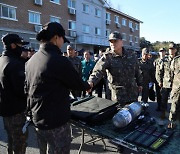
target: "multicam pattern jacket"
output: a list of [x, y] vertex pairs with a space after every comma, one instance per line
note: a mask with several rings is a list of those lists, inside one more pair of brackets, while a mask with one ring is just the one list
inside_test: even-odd
[[159, 73], [156, 75], [156, 79], [159, 84], [161, 83], [163, 84], [163, 88], [171, 88], [172, 86], [172, 76], [170, 67], [172, 62], [173, 58], [172, 59], [169, 55], [168, 57], [165, 57], [163, 61], [160, 65], [159, 69]]
[[172, 62], [171, 66], [172, 76], [172, 86], [171, 97], [172, 105], [171, 103], [171, 108], [169, 116], [169, 120], [172, 121], [179, 120], [180, 122], [180, 55], [176, 57], [175, 57]]
[[154, 63], [155, 70], [155, 74], [156, 80], [157, 82], [158, 73], [159, 75], [161, 63], [163, 63], [164, 57], [163, 59], [159, 58], [158, 58], [154, 61], [153, 65]]
[[180, 55], [178, 56], [176, 56], [172, 62], [171, 66], [172, 76], [172, 81], [173, 79], [172, 84], [172, 95], [174, 91], [175, 92], [176, 92], [180, 93]]
[[118, 55], [114, 52], [110, 50], [105, 52], [104, 54], [99, 60], [96, 64], [93, 70], [93, 72], [89, 78], [89, 81], [94, 83], [95, 86], [105, 74], [106, 76], [106, 71], [108, 71], [107, 77], [109, 84], [111, 90], [112, 100], [120, 103], [123, 102], [130, 102], [136, 100], [137, 100], [138, 94], [138, 86], [142, 86], [142, 76], [139, 67], [138, 59], [136, 57], [134, 53], [127, 51], [123, 49], [123, 55], [121, 56]]
[[82, 70], [81, 61], [78, 57], [75, 57], [71, 58], [73, 57], [68, 57], [69, 61], [70, 60], [73, 65], [73, 66], [80, 76], [81, 78], [82, 74]]
[[155, 78], [155, 69], [153, 64], [151, 60], [143, 61], [141, 58], [140, 63], [140, 68], [142, 72], [143, 79], [143, 83], [146, 84], [148, 84], [150, 82], [154, 82]]

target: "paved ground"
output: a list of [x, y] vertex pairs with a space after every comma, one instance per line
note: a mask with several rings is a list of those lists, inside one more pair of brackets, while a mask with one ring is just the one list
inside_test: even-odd
[[[101, 154], [108, 153], [106, 154], [119, 153], [117, 152], [112, 152], [112, 150], [115, 151], [116, 149], [108, 147], [108, 151], [104, 151], [103, 148], [103, 144], [101, 140], [94, 145], [90, 144], [88, 145], [84, 145], [82, 149], [82, 154], [90, 154], [95, 153], [93, 154], [99, 153], [103, 153]], [[36, 140], [36, 136], [33, 128], [31, 127], [30, 126], [29, 131], [28, 146], [27, 150], [27, 154], [39, 154]], [[71, 154], [77, 154], [80, 146], [81, 138], [81, 130], [77, 128], [74, 128], [73, 131], [73, 137], [74, 135], [75, 139], [73, 139], [71, 147]], [[6, 153], [7, 145], [7, 140], [6, 133], [3, 128], [3, 124], [1, 116], [0, 118], [0, 154], [4, 154]], [[157, 104], [152, 102], [151, 105], [148, 110], [152, 113], [153, 116], [158, 117], [160, 113], [155, 111], [156, 105]], [[137, 153], [127, 149], [123, 152], [124, 154]], [[111, 146], [116, 147], [107, 141], [109, 140], [105, 140], [105, 141], [108, 146]], [[84, 138], [87, 140], [89, 137]], [[140, 154], [139, 152], [138, 154]], [[157, 120], [158, 122], [158, 119]]]
[[[104, 152], [103, 145], [102, 141], [97, 141], [95, 145], [89, 144], [83, 146], [82, 149], [82, 154], [88, 154], [92, 153], [97, 154], [95, 153], [100, 153], [104, 154], [105, 153], [109, 154], [114, 153], [114, 154], [117, 153], [115, 148], [111, 148], [114, 147], [116, 147], [110, 143], [108, 142], [110, 141], [106, 140], [105, 141], [108, 146], [112, 146], [113, 147], [108, 147], [108, 150]], [[38, 148], [37, 145], [35, 132], [32, 126], [31, 128], [30, 126], [29, 131], [28, 145], [27, 152], [25, 153], [30, 154], [39, 154]], [[73, 140], [71, 146], [71, 154], [77, 154], [80, 146], [81, 138], [81, 130], [77, 128], [73, 128], [73, 134], [75, 138]], [[7, 149], [7, 140], [6, 133], [3, 128], [2, 118], [0, 118], [0, 154], [5, 154]], [[131, 150], [125, 150], [124, 154], [128, 154], [132, 152]], [[86, 141], [87, 140], [91, 138], [88, 136], [85, 137]]]

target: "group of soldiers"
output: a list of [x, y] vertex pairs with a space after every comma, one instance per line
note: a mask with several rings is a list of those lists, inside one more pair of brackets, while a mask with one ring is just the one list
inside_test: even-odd
[[[169, 43], [169, 47], [167, 52], [165, 48], [160, 48], [158, 54], [159, 52], [159, 57], [154, 58], [150, 56], [150, 52], [147, 47], [142, 49], [141, 57], [137, 63], [139, 68], [139, 77], [136, 76], [140, 82], [143, 90], [138, 92], [142, 94], [142, 101], [147, 103], [150, 96], [150, 85], [154, 91], [154, 87], [155, 86], [156, 95], [157, 101], [157, 108], [156, 110], [162, 112], [160, 117], [163, 121], [168, 115], [168, 109], [167, 105], [170, 94], [171, 94], [171, 101], [172, 103], [169, 118], [172, 122], [174, 116], [178, 117], [179, 108], [178, 104], [179, 100], [179, 90], [178, 84], [174, 84], [175, 82], [178, 83], [179, 80], [177, 76], [179, 75], [178, 71], [179, 71], [178, 65], [173, 66], [175, 60], [177, 64], [178, 62], [177, 47], [175, 43]], [[131, 97], [134, 93], [131, 93], [132, 89], [130, 88], [136, 88], [133, 86], [129, 86], [124, 93], [121, 89], [120, 92], [122, 93], [117, 95], [117, 91], [121, 88], [116, 85], [112, 85], [113, 80], [115, 80], [115, 76], [121, 73], [121, 79], [125, 81], [115, 81], [121, 83], [128, 84], [129, 76], [123, 76], [125, 71], [123, 70], [128, 68], [128, 65], [133, 65], [133, 60], [130, 62], [126, 60], [123, 64], [123, 68], [118, 68], [117, 64], [120, 62], [112, 63], [112, 60], [102, 61], [102, 59], [98, 62], [100, 58], [97, 60], [97, 64], [93, 70], [93, 73], [96, 72], [96, 69], [101, 69], [102, 73], [97, 73], [94, 75], [99, 77], [95, 82], [99, 82], [99, 80], [102, 76], [106, 76], [110, 70], [108, 77], [110, 79], [106, 79], [109, 84], [106, 89], [109, 87], [111, 89], [111, 93], [112, 97], [109, 99], [123, 103], [123, 99], [127, 99], [125, 103], [133, 101], [137, 99], [130, 99]], [[111, 66], [115, 64], [119, 71], [114, 73], [115, 75], [111, 77], [112, 72], [112, 68], [109, 68], [104, 64], [111, 62]], [[112, 50], [108, 48], [104, 54], [105, 57]], [[76, 68], [78, 67], [76, 63], [80, 60], [76, 56], [77, 62], [72, 62]], [[90, 82], [93, 75], [92, 73], [90, 77]], [[138, 85], [138, 81], [134, 83]], [[135, 74], [138, 75], [138, 70]], [[178, 75], [174, 75], [175, 72]], [[122, 96], [123, 92], [125, 96]], [[118, 99], [115, 97], [121, 97]], [[82, 73], [81, 69], [79, 72]], [[95, 85], [98, 83], [94, 83]], [[127, 89], [129, 89], [129, 93], [128, 91]], [[115, 88], [115, 93], [114, 91]]]
[[180, 65], [179, 67], [180, 61], [180, 57], [177, 53], [177, 48], [176, 44], [172, 43], [169, 44], [168, 55], [166, 55], [166, 51], [164, 48], [160, 48], [159, 51], [160, 57], [154, 62], [156, 70], [155, 77], [156, 77], [157, 85], [156, 85], [160, 90], [161, 98], [159, 104], [159, 108], [161, 111], [161, 118], [164, 119], [167, 115], [167, 105], [169, 96], [171, 96], [171, 107], [169, 115], [169, 120], [172, 121], [172, 122], [169, 127], [173, 127], [172, 126], [173, 121], [180, 120], [180, 105], [179, 107], [180, 99], [180, 83], [179, 85], [180, 77], [180, 69], [179, 71]]
[[179, 85], [180, 75], [180, 56], [176, 56], [176, 46], [173, 42], [169, 46], [169, 55], [165, 56], [163, 47], [159, 51], [160, 56], [153, 64], [152, 60], [148, 59], [149, 51], [146, 47], [142, 51], [142, 58], [138, 61], [137, 56], [131, 51], [126, 50], [123, 46], [122, 34], [114, 32], [109, 35], [109, 39], [110, 47], [104, 52], [96, 63], [90, 59], [90, 53], [87, 51], [84, 52], [84, 60], [80, 61], [75, 54], [74, 49], [70, 46], [67, 47], [68, 53], [68, 58], [64, 57], [60, 49], [65, 42], [69, 43], [69, 41], [65, 36], [65, 31], [61, 24], [53, 22], [44, 25], [42, 30], [37, 35], [37, 40], [40, 41], [40, 48], [38, 52], [32, 56], [30, 60], [25, 64], [20, 58], [23, 50], [22, 46], [28, 44], [16, 34], [8, 34], [2, 38], [5, 50], [0, 58], [0, 114], [3, 118], [4, 124], [8, 137], [8, 154], [25, 154], [26, 150], [26, 146], [27, 132], [22, 133], [22, 128], [25, 122], [25, 116], [24, 111], [31, 118], [32, 122], [36, 129], [40, 151], [41, 154], [45, 154], [48, 150], [50, 154], [70, 153], [70, 149], [71, 135], [69, 122], [70, 118], [70, 101], [69, 94], [70, 90], [75, 97], [81, 96], [80, 91], [91, 93], [93, 88], [106, 76], [107, 84], [111, 94], [111, 100], [118, 102], [120, 107], [124, 107], [125, 105], [138, 100], [139, 93], [142, 93], [142, 101], [148, 102], [149, 83], [154, 82], [159, 89], [158, 108], [162, 113], [164, 118], [167, 107], [168, 96], [171, 92], [172, 100], [169, 118], [171, 122], [169, 127], [174, 127], [174, 121], [180, 120], [180, 110], [179, 106], [180, 98], [180, 89]]
[[[179, 116], [180, 110], [179, 106], [180, 98], [180, 88], [179, 84], [180, 78], [180, 74], [179, 65], [180, 61], [179, 56], [177, 53], [177, 47], [175, 43], [171, 43], [170, 42], [169, 47], [167, 52], [165, 48], [160, 48], [159, 51], [159, 57], [155, 59], [149, 58], [149, 54], [150, 54], [149, 50], [147, 48], [143, 48], [142, 51], [142, 56], [139, 62], [140, 62], [140, 68], [142, 72], [143, 79], [142, 100], [144, 102], [148, 102], [149, 93], [150, 85], [155, 84], [156, 93], [157, 99], [157, 108], [156, 110], [162, 112], [160, 117], [163, 121], [169, 114], [169, 120], [172, 121], [171, 126], [174, 120], [175, 121], [180, 119], [180, 114]], [[169, 96], [171, 99], [171, 106], [170, 113], [168, 113], [168, 102]]]

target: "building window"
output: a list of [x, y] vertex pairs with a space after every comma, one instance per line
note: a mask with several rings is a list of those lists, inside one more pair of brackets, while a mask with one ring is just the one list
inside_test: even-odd
[[133, 28], [133, 22], [131, 21], [129, 21], [129, 28]]
[[111, 21], [111, 14], [110, 13], [106, 13], [106, 20]]
[[55, 16], [50, 16], [50, 22], [56, 22], [60, 23], [60, 18]]
[[68, 30], [76, 30], [76, 22], [74, 21], [69, 21], [68, 28]]
[[139, 42], [139, 38], [135, 36], [135, 43], [138, 43]]
[[83, 23], [82, 30], [84, 33], [89, 33], [90, 32], [90, 28], [89, 25], [84, 25]]
[[115, 23], [119, 23], [119, 16], [116, 16], [116, 14], [114, 19]]
[[16, 7], [11, 6], [2, 4], [0, 4], [1, 8], [1, 18], [9, 19], [14, 20], [16, 20]]
[[135, 30], [139, 30], [139, 24], [137, 23], [135, 23]]
[[126, 41], [127, 40], [126, 33], [122, 33], [122, 40]]
[[123, 18], [122, 21], [122, 25], [125, 26], [126, 26], [126, 19]]
[[111, 30], [110, 29], [106, 29], [106, 37], [108, 38], [111, 32]]
[[99, 9], [95, 8], [95, 16], [100, 17], [101, 17], [101, 11]]
[[50, 0], [50, 2], [57, 3], [55, 4], [60, 4], [60, 0]]
[[133, 42], [133, 36], [131, 35], [129, 35], [129, 42]]
[[29, 11], [29, 23], [36, 24], [40, 24], [40, 13], [39, 12]]
[[89, 13], [89, 5], [85, 4], [83, 4], [83, 12], [85, 13]]
[[97, 27], [95, 27], [95, 35], [101, 35], [101, 29]]
[[75, 10], [76, 6], [76, 1], [74, 0], [68, 0], [68, 7], [70, 8], [74, 8]]

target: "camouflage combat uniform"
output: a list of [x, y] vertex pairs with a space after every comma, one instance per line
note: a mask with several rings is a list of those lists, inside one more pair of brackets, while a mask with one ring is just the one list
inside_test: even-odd
[[173, 79], [172, 86], [171, 96], [172, 100], [171, 108], [169, 118], [169, 120], [173, 121], [178, 120], [180, 121], [180, 55], [176, 57], [175, 57], [172, 63], [171, 67]]
[[8, 154], [13, 154], [13, 150], [14, 152], [14, 154], [25, 154], [27, 144], [26, 141], [28, 134], [27, 130], [25, 134], [23, 134], [22, 129], [25, 122], [25, 117], [24, 113], [20, 113], [22, 114], [17, 114], [13, 116], [9, 117], [4, 117], [3, 120], [4, 124], [4, 128], [6, 129], [8, 136]]
[[155, 75], [155, 71], [152, 61], [148, 60], [145, 61], [141, 60], [140, 61], [140, 68], [142, 72], [143, 80], [143, 84], [142, 97], [142, 101], [144, 102], [148, 102], [149, 90], [149, 84], [150, 82], [154, 82]]
[[167, 109], [168, 98], [170, 94], [172, 86], [172, 79], [171, 70], [170, 68], [173, 58], [172, 59], [169, 55], [168, 57], [165, 57], [163, 62], [161, 63], [159, 72], [160, 73], [156, 74], [156, 79], [159, 84], [161, 84], [159, 83], [163, 84], [161, 92], [162, 96], [162, 100], [161, 104], [162, 102], [161, 107], [162, 111], [166, 111]]
[[119, 102], [120, 105], [123, 106], [128, 103], [133, 101], [137, 101], [138, 95], [138, 86], [142, 86], [142, 78], [140, 70], [138, 61], [136, 57], [133, 53], [127, 51], [123, 48], [122, 56], [118, 55], [114, 52], [110, 50], [105, 53], [96, 64], [93, 70], [93, 72], [90, 76], [88, 81], [92, 82], [95, 86], [101, 78], [106, 74], [106, 69], [108, 70], [107, 79], [110, 87], [111, 93], [111, 99], [114, 101]]
[[71, 62], [76, 70], [80, 75], [81, 76], [82, 76], [82, 72], [81, 61], [78, 57], [75, 57], [71, 58], [73, 57], [68, 57], [68, 58]]
[[[162, 100], [160, 99], [162, 99], [161, 94], [161, 88], [158, 83], [157, 79], [156, 79], [155, 79], [156, 93], [157, 100], [158, 106], [158, 108], [156, 109], [160, 110], [161, 108], [161, 104]], [[154, 61], [155, 73], [155, 78], [157, 78], [158, 75], [160, 71], [161, 62], [162, 64], [164, 60], [164, 57], [163, 59], [159, 58], [158, 58]]]
[[[68, 123], [64, 125], [54, 129], [48, 130], [41, 130], [37, 128], [36, 129], [37, 134], [38, 146], [41, 147], [40, 150], [40, 154], [46, 154], [46, 151], [48, 151], [48, 154], [68, 154], [69, 152], [71, 139], [71, 135], [70, 132], [71, 132], [70, 128], [70, 124]], [[47, 147], [47, 146], [51, 146], [52, 147]], [[46, 143], [48, 142], [49, 144]], [[44, 140], [45, 139], [47, 140]]]
[[[82, 76], [82, 71], [81, 60], [77, 57], [68, 57], [69, 61], [73, 64], [73, 66], [80, 76], [81, 78]], [[81, 91], [73, 90], [71, 90], [72, 95], [76, 98], [76, 97], [80, 97], [81, 95]]]

